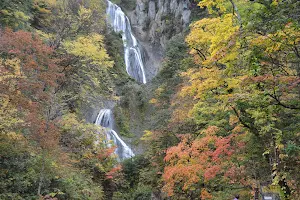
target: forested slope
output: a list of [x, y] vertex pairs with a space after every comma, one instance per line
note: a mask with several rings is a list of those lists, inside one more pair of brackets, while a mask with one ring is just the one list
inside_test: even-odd
[[252, 199], [257, 188], [260, 198], [262, 194], [275, 193], [282, 199], [299, 199], [299, 134], [300, 128], [299, 119], [300, 115], [299, 60], [300, 35], [299, 28], [299, 1], [232, 1], [222, 0], [216, 1], [204, 0], [199, 2], [198, 6], [206, 8], [209, 16], [194, 21], [190, 26], [190, 31], [185, 37], [172, 39], [168, 46], [162, 69], [156, 80], [158, 86], [150, 102], [156, 107], [157, 115], [165, 120], [159, 120], [157, 125], [145, 134], [142, 139], [150, 146], [146, 154], [152, 161], [152, 169], [153, 173], [159, 174], [158, 179], [163, 192], [172, 199], [233, 199], [235, 194], [240, 194], [240, 199]]
[[113, 150], [101, 142], [104, 138], [101, 133], [101, 129], [85, 121], [85, 109], [101, 99], [114, 99], [114, 79], [125, 71], [117, 70], [112, 59], [108, 55], [104, 38], [106, 33], [105, 18], [105, 1], [72, 1], [39, 0], [13, 1], [0, 2], [0, 70], [1, 74], [0, 91], [0, 122], [1, 137], [0, 144], [0, 199], [37, 199], [41, 198], [74, 199], [104, 199], [103, 185], [105, 181], [108, 186], [114, 172], [119, 168], [112, 154]]
[[[101, 0], [28, 0], [24, 1], [2, 0], [0, 7], [0, 199], [120, 199], [175, 199], [213, 199], [217, 200], [232, 199], [237, 193], [243, 199], [253, 199], [257, 189], [260, 200], [264, 194], [273, 194], [284, 200], [300, 200], [300, 15], [300, 3], [295, 0], [215, 0], [189, 1], [192, 22], [190, 26], [175, 36], [168, 38], [160, 71], [155, 78], [145, 85], [137, 83], [127, 75], [123, 58], [123, 45], [119, 34], [114, 33], [106, 26], [106, 2]], [[106, 101], [115, 102], [115, 115], [117, 127], [122, 136], [133, 137], [135, 148], [139, 155], [119, 163], [114, 153], [115, 147], [105, 144], [104, 129], [93, 124], [95, 112]], [[135, 1], [122, 0], [114, 3], [135, 8]], [[167, 23], [172, 16], [165, 15], [160, 22]], [[163, 34], [163, 30], [157, 30], [155, 36]], [[172, 22], [163, 27], [177, 25]], [[155, 1], [154, 7], [163, 1]]]

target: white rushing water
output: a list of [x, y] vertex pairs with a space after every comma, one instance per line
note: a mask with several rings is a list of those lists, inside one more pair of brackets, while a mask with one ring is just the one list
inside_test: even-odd
[[124, 47], [124, 53], [126, 68], [127, 73], [137, 81], [145, 84], [147, 82], [144, 69], [144, 65], [143, 61], [140, 47], [135, 37], [132, 33], [130, 23], [128, 18], [121, 9], [120, 7], [115, 4], [111, 3], [113, 2], [108, 1], [108, 6], [106, 11], [107, 13], [108, 18], [108, 22], [113, 28], [115, 32], [118, 32], [122, 34], [122, 38]]
[[133, 152], [126, 144], [118, 135], [113, 129], [114, 118], [113, 117], [112, 111], [109, 109], [101, 109], [96, 119], [95, 124], [103, 127], [107, 129], [105, 131], [107, 142], [112, 141], [117, 147], [115, 151], [115, 152], [118, 156], [119, 160], [123, 160], [135, 156]]

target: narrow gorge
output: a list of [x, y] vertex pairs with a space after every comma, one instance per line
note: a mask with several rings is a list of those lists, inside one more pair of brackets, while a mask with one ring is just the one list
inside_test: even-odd
[[300, 200], [300, 17], [300, 0], [21, 0], [0, 0], [0, 200], [219, 200], [272, 200]]
[[[153, 1], [146, 2], [137, 1], [136, 7], [134, 11], [128, 12], [130, 19], [126, 15], [120, 6], [108, 1], [106, 10], [107, 18], [107, 24], [110, 29], [116, 33], [121, 35], [124, 49], [124, 58], [127, 74], [131, 77], [138, 83], [145, 84], [155, 77], [161, 67], [163, 55], [168, 41], [174, 36], [182, 33], [183, 29], [187, 27], [189, 23], [191, 11], [190, 10], [190, 3], [188, 0], [182, 1], [165, 1], [161, 0], [157, 2]], [[110, 131], [106, 131], [106, 137], [108, 141], [112, 140], [117, 147], [115, 152], [121, 160], [132, 157], [134, 155], [132, 151], [111, 127], [113, 126], [106, 123], [113, 123], [113, 113], [114, 107], [110, 109], [102, 108], [98, 114], [95, 124], [104, 127], [110, 127]], [[131, 25], [130, 18], [133, 22], [135, 27], [134, 30], [139, 36], [140, 41], [136, 38]], [[173, 27], [175, 23], [180, 23], [180, 26]], [[143, 134], [141, 133], [133, 137], [139, 137]], [[174, 20], [170, 18], [174, 16]], [[144, 151], [143, 149], [139, 151]]]

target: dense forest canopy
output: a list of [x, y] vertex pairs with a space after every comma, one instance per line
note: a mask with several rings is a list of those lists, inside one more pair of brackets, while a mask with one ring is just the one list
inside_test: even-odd
[[[115, 33], [106, 22], [106, 0], [1, 0], [0, 5], [0, 199], [64, 199], [68, 200], [99, 199], [127, 200], [160, 199], [210, 199], [217, 200], [232, 199], [238, 194], [240, 199], [261, 199], [265, 193], [284, 200], [300, 200], [300, 1], [294, 0], [190, 0], [192, 20], [189, 27], [169, 40], [164, 51], [161, 67], [155, 78], [143, 85], [129, 77], [126, 71], [121, 33]], [[107, 145], [103, 127], [94, 125], [91, 110], [98, 110], [106, 102], [113, 102], [117, 128], [121, 136], [142, 149], [136, 156], [120, 162], [115, 153], [116, 147], [111, 140]], [[119, 5], [129, 14], [139, 5], [139, 0], [112, 1]], [[142, 133], [136, 135], [130, 127], [138, 123]], [[170, 23], [170, 16], [164, 16], [164, 23]]]

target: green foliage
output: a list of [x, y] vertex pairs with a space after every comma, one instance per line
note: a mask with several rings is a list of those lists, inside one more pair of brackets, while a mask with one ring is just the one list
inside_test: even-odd
[[133, 136], [130, 132], [129, 122], [128, 117], [122, 108], [118, 107], [114, 109], [115, 113], [115, 121], [117, 126], [119, 130], [120, 135], [127, 137], [131, 137]]
[[114, 62], [114, 66], [111, 68], [110, 73], [111, 73], [115, 83], [117, 87], [118, 86], [122, 87], [130, 77], [127, 73], [124, 58], [124, 52], [123, 41], [121, 35], [117, 33], [109, 31], [105, 33], [105, 40], [104, 40], [107, 51], [110, 57]]
[[82, 62], [89, 62], [92, 64], [97, 65], [104, 68], [112, 67], [113, 63], [113, 62], [109, 60], [109, 57], [104, 47], [103, 40], [103, 36], [102, 36], [98, 34], [93, 34], [86, 37], [85, 36], [81, 36], [77, 37], [75, 41], [67, 41], [64, 43], [64, 47], [68, 52], [69, 53], [80, 57]]
[[62, 169], [62, 172], [69, 175], [66, 176], [61, 173], [61, 177], [59, 176], [55, 178], [54, 184], [55, 188], [60, 188], [58, 189], [54, 189], [52, 193], [49, 193], [51, 197], [51, 195], [56, 198], [65, 200], [70, 199], [79, 200], [83, 199], [90, 200], [94, 200], [103, 199], [104, 196], [102, 186], [98, 185], [100, 184], [95, 184], [88, 174], [87, 173], [86, 175], [84, 171], [78, 171], [74, 170], [72, 171], [64, 169]]
[[165, 79], [169, 80], [169, 79], [173, 80], [174, 77], [174, 81], [179, 78], [178, 75], [180, 72], [189, 68], [193, 62], [188, 55], [188, 47], [184, 40], [184, 38], [182, 35], [178, 35], [168, 42], [165, 55], [165, 62], [163, 63], [163, 67], [158, 76], [158, 79], [164, 80]]
[[1, 75], [0, 80], [1, 91], [0, 100], [1, 104], [0, 109], [0, 144], [0, 188], [1, 192], [0, 199], [36, 199], [41, 198], [76, 199], [104, 199], [105, 182], [110, 182], [120, 170], [113, 155], [114, 147], [109, 148], [103, 143], [102, 130], [80, 118], [83, 106], [99, 100], [99, 96], [103, 95], [107, 98], [113, 98], [112, 83], [113, 76], [110, 72], [114, 64], [110, 59], [106, 51], [104, 37], [102, 36], [105, 16], [105, 5], [104, 1], [89, 0], [80, 2], [71, 0], [64, 1], [46, 0], [28, 1], [5, 1], [0, 3], [0, 27], [10, 27], [14, 29], [26, 29], [39, 34], [48, 45], [44, 44], [36, 34], [23, 31], [14, 32], [9, 29], [1, 31], [0, 66]]
[[[146, 154], [158, 167], [152, 170], [165, 170], [163, 174], [165, 187], [173, 184], [173, 195], [167, 198], [176, 199], [198, 198], [205, 199], [222, 199], [226, 197], [231, 198], [233, 194], [230, 188], [245, 188], [238, 191], [243, 198], [249, 198], [249, 190], [245, 189], [250, 185], [273, 183], [277, 188], [276, 193], [280, 193], [282, 199], [289, 199], [300, 196], [297, 182], [299, 170], [294, 167], [299, 160], [298, 148], [299, 124], [299, 57], [298, 53], [299, 45], [299, 22], [295, 14], [298, 10], [299, 2], [295, 1], [286, 2], [280, 1], [232, 1], [228, 0], [212, 1], [200, 1], [199, 5], [208, 8], [210, 15], [192, 24], [190, 33], [185, 39], [190, 49], [191, 55], [182, 53], [178, 40], [174, 42], [167, 49], [163, 68], [155, 81], [156, 87], [153, 92], [153, 97], [150, 101], [156, 108], [155, 118], [160, 119], [161, 111], [167, 120], [162, 119], [141, 138], [148, 148]], [[220, 139], [238, 134], [243, 138], [235, 149], [242, 152], [232, 156], [223, 156], [221, 164], [237, 164], [241, 169], [229, 168], [227, 173], [218, 175], [210, 181], [203, 180], [205, 168], [211, 164], [215, 164], [216, 160], [211, 161], [203, 167], [200, 166], [209, 159], [204, 158], [198, 162], [193, 159], [193, 153], [184, 153], [190, 144], [192, 150], [196, 150], [196, 158], [215, 149], [215, 145], [210, 144], [208, 148], [203, 147], [205, 141], [202, 142], [199, 148], [194, 145], [199, 139], [204, 139], [203, 130], [213, 125], [220, 129], [215, 135]], [[167, 161], [168, 153], [180, 149], [174, 158], [178, 164], [173, 169], [174, 163], [162, 163], [158, 155], [164, 156], [167, 148]], [[175, 139], [182, 140], [186, 135], [190, 135], [192, 139], [184, 145]], [[189, 61], [187, 65], [181, 62], [182, 58]], [[194, 175], [192, 170], [199, 166]], [[184, 174], [185, 170], [190, 173]], [[244, 173], [239, 175], [238, 171]], [[157, 184], [161, 183], [156, 179]]]
[[109, 68], [113, 67], [113, 63], [110, 59], [104, 47], [103, 40], [103, 36], [96, 34], [92, 34], [88, 36], [81, 36], [77, 37], [75, 41], [67, 41], [63, 44], [67, 52], [79, 58], [78, 63], [71, 67], [73, 68], [70, 75], [72, 80], [70, 91], [77, 88], [76, 95], [78, 95], [77, 99], [78, 98], [86, 101], [86, 103], [95, 102], [100, 92], [101, 93], [108, 96], [112, 94], [112, 86], [108, 71], [108, 67]]
[[130, 187], [134, 187], [138, 185], [140, 175], [140, 171], [139, 170], [144, 168], [148, 166], [150, 164], [148, 160], [141, 156], [137, 156], [132, 159], [125, 160], [123, 163], [123, 167], [122, 165], [124, 175], [129, 184]]
[[38, 160], [36, 160], [34, 155], [31, 154], [30, 149], [27, 145], [26, 140], [22, 135], [14, 133], [5, 134], [1, 133], [0, 153], [1, 159], [1, 163], [0, 167], [1, 173], [0, 180], [1, 196], [0, 194], [1, 199], [8, 199], [11, 197], [18, 199], [22, 199], [22, 193], [27, 193], [28, 196], [35, 196], [34, 186], [33, 183], [37, 181], [37, 177], [38, 173], [36, 164]]
[[119, 186], [117, 191], [113, 193], [113, 199], [116, 200], [126, 199], [131, 200], [131, 199], [144, 200], [151, 198], [152, 189], [148, 182], [149, 178], [144, 179], [145, 174], [146, 176], [145, 170], [151, 168], [149, 160], [141, 156], [138, 155], [134, 157], [135, 158], [125, 160], [122, 164], [122, 170], [123, 178], [126, 182], [126, 183]]
[[21, 2], [17, 0], [4, 0], [0, 5], [0, 24], [4, 25], [5, 26], [9, 26], [15, 29], [21, 29], [28, 28], [29, 26], [30, 14], [31, 16], [30, 10], [33, 5], [33, 1], [31, 0], [26, 0]]
[[62, 132], [61, 141], [65, 145], [73, 152], [84, 153], [85, 151], [86, 150], [93, 149], [95, 141], [98, 140], [102, 140], [98, 133], [101, 131], [100, 128], [92, 124], [88, 124], [83, 121], [79, 121], [77, 116], [73, 113], [69, 113], [71, 114], [64, 115], [60, 123], [61, 123]]
[[43, 171], [43, 186], [42, 195], [50, 194], [53, 197], [57, 197], [60, 199], [101, 199], [103, 192], [99, 185], [94, 184], [91, 178], [83, 171], [79, 171], [66, 165], [52, 155], [43, 155], [36, 151], [35, 147], [30, 145], [30, 143], [21, 135], [11, 133], [9, 134], [1, 134], [0, 154], [1, 158], [1, 162], [0, 169], [2, 173], [0, 177], [1, 199], [37, 199], [37, 189], [40, 176], [40, 171], [42, 163], [45, 162], [45, 167]]
[[[149, 199], [157, 193], [165, 199], [231, 199], [236, 192], [244, 199], [251, 199], [250, 188], [265, 185], [262, 190], [278, 193], [282, 199], [300, 199], [299, 175], [300, 143], [299, 139], [300, 115], [299, 87], [300, 79], [300, 40], [299, 1], [268, 1], [204, 0], [199, 2], [199, 6], [208, 10], [209, 15], [197, 15], [201, 19], [192, 24], [189, 36], [179, 35], [169, 41], [160, 73], [149, 85], [136, 84], [126, 73], [123, 57], [123, 47], [120, 35], [105, 31], [105, 1], [91, 0], [68, 0], [62, 1], [46, 0], [4, 1], [0, 4], [0, 27], [10, 27], [14, 30], [25, 29], [39, 34], [43, 41], [37, 35], [23, 31], [14, 32], [9, 29], [1, 31], [0, 44], [0, 159], [0, 199], [33, 199], [50, 197], [61, 199]], [[122, 135], [131, 136], [131, 131], [145, 133], [139, 142], [144, 146], [145, 154], [125, 161], [119, 167], [113, 154], [115, 147], [108, 148], [103, 142], [103, 130], [83, 120], [85, 110], [107, 100], [120, 100], [116, 110], [116, 123]], [[115, 1], [129, 12], [136, 7], [136, 1], [130, 0]], [[169, 22], [169, 15], [163, 15], [168, 29], [167, 34], [171, 33], [176, 25]], [[161, 187], [167, 192], [161, 194]], [[147, 131], [141, 130], [146, 125]]]

